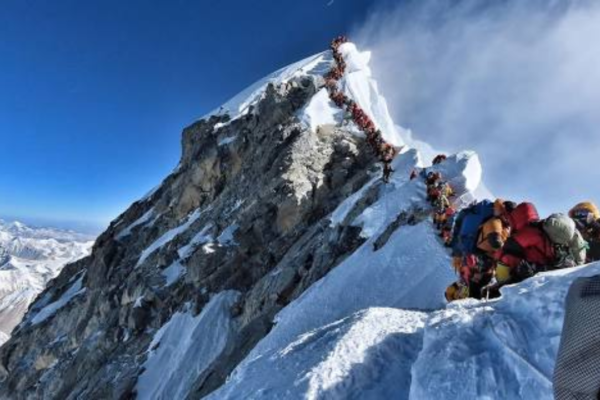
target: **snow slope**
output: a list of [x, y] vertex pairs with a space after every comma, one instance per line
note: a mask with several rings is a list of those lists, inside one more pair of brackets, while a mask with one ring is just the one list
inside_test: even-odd
[[286, 345], [249, 358], [222, 389], [212, 395], [210, 399], [270, 399], [274, 398], [297, 399], [389, 399], [552, 399], [552, 375], [564, 317], [564, 298], [571, 283], [576, 277], [600, 274], [600, 262], [586, 267], [542, 274], [520, 284], [504, 288], [502, 298], [488, 302], [469, 300], [457, 302], [440, 311], [426, 312], [389, 308], [368, 308], [328, 325], [299, 335]]
[[66, 231], [49, 228], [35, 228], [29, 227], [19, 222], [7, 222], [0, 220], [0, 344], [7, 340], [13, 328], [20, 322], [32, 301], [45, 288], [46, 284], [58, 274], [65, 265], [89, 254], [93, 244], [92, 237], [71, 231]]
[[144, 373], [139, 377], [137, 387], [138, 399], [145, 399], [164, 400], [184, 398], [190, 391], [197, 377], [222, 353], [226, 346], [233, 322], [230, 316], [230, 309], [239, 297], [239, 293], [234, 291], [227, 291], [215, 295], [199, 315], [194, 317], [190, 311], [176, 314], [156, 333], [149, 349], [150, 354], [144, 365]]

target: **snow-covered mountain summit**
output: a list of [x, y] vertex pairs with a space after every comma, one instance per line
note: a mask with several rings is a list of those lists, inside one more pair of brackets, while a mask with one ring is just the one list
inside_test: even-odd
[[[572, 276], [596, 272], [597, 266], [539, 277], [507, 290], [507, 297], [487, 303], [466, 302], [446, 308], [443, 289], [455, 279], [448, 254], [432, 226], [424, 181], [408, 179], [413, 169], [427, 166], [431, 149], [394, 124], [368, 67], [369, 57], [349, 42], [340, 48], [348, 68], [339, 83], [340, 90], [361, 107], [380, 131], [386, 142], [404, 146], [392, 164], [395, 171], [389, 184], [381, 182], [381, 169], [363, 134], [328, 97], [323, 76], [332, 67], [333, 57], [328, 51], [287, 67], [256, 83], [220, 108], [184, 130], [182, 156], [178, 168], [151, 193], [131, 206], [98, 238], [91, 256], [66, 267], [36, 300], [10, 340], [0, 349], [1, 375], [0, 396], [11, 398], [130, 398], [151, 399], [193, 398], [236, 399], [396, 398], [546, 398], [549, 394], [548, 378], [558, 343], [562, 296]], [[436, 167], [456, 190], [459, 203], [468, 203], [482, 194], [482, 166], [476, 154], [465, 150]], [[532, 329], [545, 319], [551, 320], [543, 334]], [[539, 306], [523, 307], [524, 300]]]
[[0, 220], [0, 334], [3, 342], [7, 340], [14, 327], [20, 322], [28, 307], [38, 294], [45, 288], [47, 283], [57, 275], [66, 264], [73, 262], [89, 254], [93, 243], [91, 237], [70, 231], [65, 231], [52, 228], [33, 228], [17, 221], [11, 222]]

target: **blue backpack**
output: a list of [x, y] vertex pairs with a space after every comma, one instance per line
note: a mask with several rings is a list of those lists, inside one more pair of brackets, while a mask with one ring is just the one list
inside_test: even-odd
[[493, 202], [488, 200], [484, 200], [468, 207], [460, 211], [455, 222], [453, 239], [451, 243], [453, 251], [453, 256], [462, 256], [472, 254], [476, 252], [477, 237], [481, 226], [494, 215], [494, 211]]

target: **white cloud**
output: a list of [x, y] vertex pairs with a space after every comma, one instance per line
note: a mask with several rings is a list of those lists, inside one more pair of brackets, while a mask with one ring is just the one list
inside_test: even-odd
[[497, 195], [518, 200], [534, 200], [543, 212], [565, 211], [576, 202], [585, 199], [600, 200], [600, 169], [596, 163], [600, 150], [600, 49], [597, 43], [600, 38], [600, 7], [590, 3], [540, 0], [524, 2], [452, 1], [427, 0], [412, 2], [373, 13], [363, 27], [354, 35], [354, 39], [374, 50], [373, 68], [389, 102], [397, 123], [413, 130], [419, 137], [441, 148], [460, 150], [471, 147], [482, 155], [488, 185]]

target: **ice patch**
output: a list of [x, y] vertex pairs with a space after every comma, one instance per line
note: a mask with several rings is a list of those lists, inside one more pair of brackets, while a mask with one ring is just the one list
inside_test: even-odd
[[120, 240], [130, 235], [133, 229], [139, 226], [144, 225], [149, 222], [154, 214], [154, 208], [152, 208], [143, 215], [138, 219], [131, 224], [120, 232], [116, 237], [117, 240]]
[[186, 270], [183, 266], [179, 260], [172, 263], [169, 267], [162, 271], [162, 275], [166, 278], [166, 286], [168, 287], [176, 282], [185, 274]]
[[239, 227], [237, 224], [233, 224], [226, 228], [217, 239], [218, 243], [223, 246], [230, 245], [236, 245], [237, 243], [235, 242], [234, 235], [235, 233]]
[[61, 297], [56, 301], [47, 305], [34, 315], [31, 319], [32, 325], [36, 325], [44, 321], [52, 316], [59, 310], [62, 308], [75, 297], [82, 294], [86, 292], [86, 288], [83, 285], [83, 280], [84, 276], [82, 275], [67, 291], [63, 293]]
[[143, 304], [144, 296], [142, 295], [137, 298], [134, 303], [134, 307], [132, 308], [141, 308]]
[[167, 244], [180, 234], [188, 230], [193, 223], [199, 219], [203, 212], [199, 209], [195, 211], [187, 218], [185, 223], [175, 228], [168, 231], [159, 238], [141, 253], [140, 259], [138, 261], [136, 267], [140, 266], [146, 259], [156, 251], [161, 248]]
[[233, 142], [237, 139], [237, 134], [236, 136], [228, 137], [222, 139], [218, 142], [218, 146], [224, 146], [229, 144]]
[[214, 225], [210, 224], [205, 227], [193, 237], [187, 245], [178, 250], [178, 254], [181, 259], [186, 259], [193, 253], [194, 249], [198, 246], [206, 243], [213, 240], [213, 236], [209, 233], [213, 226]]

